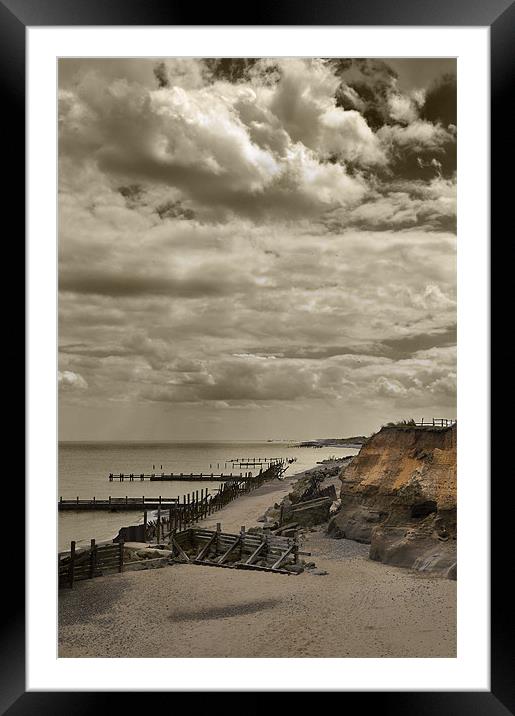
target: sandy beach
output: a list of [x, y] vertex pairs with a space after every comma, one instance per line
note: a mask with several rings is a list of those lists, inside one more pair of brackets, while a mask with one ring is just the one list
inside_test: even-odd
[[[335, 540], [325, 536], [323, 525], [305, 535], [301, 548], [313, 554], [305, 559], [316, 562], [316, 570], [290, 576], [180, 564], [158, 569], [111, 575], [77, 583], [73, 590], [61, 590], [59, 597], [59, 657], [443, 657], [454, 657], [456, 653], [456, 582], [381, 564], [368, 559], [369, 546], [348, 540]], [[252, 527], [269, 506], [286, 495], [299, 474], [281, 481], [274, 481], [233, 502], [201, 525], [209, 529], [220, 521], [225, 531], [238, 531], [241, 526]]]

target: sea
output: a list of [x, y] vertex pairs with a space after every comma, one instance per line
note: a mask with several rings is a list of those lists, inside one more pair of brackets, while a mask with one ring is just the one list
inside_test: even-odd
[[[231, 460], [247, 458], [296, 458], [288, 468], [286, 475], [299, 473], [330, 457], [342, 457], [356, 454], [358, 449], [335, 447], [295, 447], [293, 443], [273, 441], [259, 442], [240, 442], [59, 442], [58, 495], [66, 499], [82, 499], [143, 496], [148, 497], [179, 497], [203, 488], [214, 494], [221, 482], [153, 482], [137, 480], [120, 482], [108, 480], [109, 474], [194, 473], [222, 473], [257, 472], [257, 468], [233, 468]], [[58, 551], [68, 550], [73, 539], [79, 546], [87, 544], [93, 537], [98, 542], [112, 539], [121, 527], [143, 522], [143, 513], [132, 511], [63, 511], [58, 513]]]

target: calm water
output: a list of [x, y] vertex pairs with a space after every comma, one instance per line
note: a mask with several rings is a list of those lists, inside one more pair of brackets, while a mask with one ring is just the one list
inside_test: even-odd
[[[174, 482], [154, 483], [137, 481], [131, 482], [108, 482], [109, 473], [196, 473], [240, 473], [228, 461], [235, 458], [295, 457], [298, 461], [289, 467], [287, 474], [300, 472], [333, 455], [342, 456], [356, 454], [357, 450], [346, 448], [293, 448], [290, 443], [247, 442], [185, 443], [112, 442], [68, 443], [59, 444], [59, 484], [58, 495], [66, 499], [116, 496], [177, 497], [206, 487], [213, 493], [218, 486], [219, 482]], [[116, 535], [120, 527], [141, 522], [144, 514], [136, 512], [123, 512], [111, 513], [103, 512], [61, 512], [58, 516], [58, 532], [59, 550], [66, 550], [73, 539], [78, 543], [87, 542], [92, 538], [98, 540], [109, 539]], [[257, 472], [251, 468], [242, 468], [243, 473], [249, 470]]]

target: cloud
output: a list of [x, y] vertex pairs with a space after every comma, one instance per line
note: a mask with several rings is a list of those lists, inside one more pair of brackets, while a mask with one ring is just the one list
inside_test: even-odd
[[408, 124], [417, 120], [418, 118], [418, 107], [416, 102], [412, 98], [399, 94], [393, 94], [388, 97], [388, 104], [391, 118], [399, 122]]
[[385, 125], [378, 131], [378, 135], [384, 143], [394, 148], [408, 148], [412, 151], [424, 151], [422, 150], [436, 151], [440, 150], [448, 143], [454, 141], [454, 130], [445, 129], [441, 124], [436, 124], [423, 120], [416, 120], [406, 126], [392, 125]]
[[184, 60], [106, 63], [74, 61], [60, 76], [59, 210], [60, 382], [65, 403], [105, 407], [108, 403], [147, 406], [202, 406], [202, 410], [269, 410], [272, 419], [277, 406], [350, 405], [354, 413], [453, 405], [455, 400], [456, 236], [455, 128], [431, 108], [437, 87], [401, 87], [397, 73], [381, 61], [319, 60]]
[[330, 65], [319, 59], [311, 62], [289, 60], [281, 64], [282, 73], [270, 103], [270, 109], [288, 132], [293, 141], [300, 141], [306, 146], [323, 155], [336, 154], [343, 159], [366, 165], [386, 162], [386, 158], [376, 137], [361, 114], [354, 109], [346, 110], [336, 105], [335, 92], [339, 83], [337, 77], [332, 73]]
[[393, 398], [395, 405], [409, 407], [422, 406], [429, 396], [451, 406], [456, 390], [455, 357], [453, 349], [435, 349], [431, 351], [419, 351], [408, 359], [394, 361], [380, 357], [340, 355], [324, 359], [292, 359], [266, 358], [250, 355], [241, 355], [216, 361], [206, 361], [202, 373], [181, 373], [169, 380], [148, 385], [142, 389], [142, 397], [147, 400], [161, 402], [223, 401], [228, 404], [240, 401], [294, 401], [300, 399], [344, 400], [353, 403], [361, 401], [371, 404], [384, 397]]
[[[324, 65], [311, 67], [300, 61], [296, 68], [286, 63], [279, 82], [273, 91], [264, 88], [219, 82], [198, 88], [185, 88], [162, 78], [164, 69], [159, 65], [160, 88], [152, 89], [138, 83], [120, 79], [106, 81], [95, 74], [85, 74], [73, 90], [61, 90], [60, 147], [62, 156], [85, 162], [93, 158], [104, 173], [114, 174], [127, 181], [129, 186], [143, 182], [154, 182], [177, 189], [198, 202], [244, 214], [263, 214], [267, 212], [289, 215], [309, 214], [328, 205], [353, 203], [361, 199], [366, 188], [362, 178], [348, 176], [344, 164], [324, 163], [324, 156], [332, 154], [364, 165], [384, 161], [384, 155], [375, 136], [359, 113], [337, 109], [333, 95], [334, 78]], [[288, 108], [291, 93], [296, 91], [297, 114]], [[303, 91], [300, 82], [309, 82], [310, 91]], [[323, 76], [326, 84], [316, 85]]]
[[[383, 230], [395, 227], [399, 229], [418, 227], [430, 230], [455, 231], [456, 225], [456, 179], [444, 179], [439, 175], [428, 182], [393, 182], [382, 187], [382, 192], [370, 192], [368, 198], [358, 206], [347, 211], [335, 210], [326, 214], [323, 220], [325, 225], [332, 231], [341, 231], [344, 227], [355, 226], [364, 229]], [[433, 160], [429, 165], [438, 169], [438, 160]]]
[[[64, 263], [61, 273], [69, 281], [67, 293], [61, 298], [63, 317], [60, 322], [66, 335], [83, 339], [66, 343], [62, 350], [63, 369], [84, 373], [95, 394], [127, 395], [129, 379], [130, 394], [135, 400], [166, 402], [341, 400], [353, 397], [365, 400], [367, 380], [372, 387], [379, 376], [356, 378], [355, 371], [369, 365], [391, 366], [421, 345], [432, 346], [452, 341], [447, 329], [455, 323], [454, 236], [441, 233], [407, 231], [403, 233], [347, 231], [320, 240], [320, 234], [304, 228], [302, 235], [293, 227], [275, 225], [272, 237], [267, 227], [255, 227], [249, 223], [215, 227], [174, 220], [143, 235], [125, 236], [125, 243], [108, 241], [109, 252], [95, 248], [102, 261], [88, 258], [87, 284], [75, 284], [75, 263]], [[157, 291], [151, 282], [137, 285], [139, 291], [127, 292], [133, 275], [155, 270], [155, 256], [159, 256], [159, 271], [177, 271], [182, 261], [195, 292]], [[100, 282], [107, 279], [110, 264], [117, 266], [124, 279], [124, 290], [111, 280], [99, 291]], [[424, 390], [412, 388], [407, 395], [419, 399]], [[399, 344], [407, 347], [399, 353]]]
[[88, 384], [86, 380], [79, 374], [72, 371], [58, 371], [58, 382], [60, 387], [64, 390], [70, 390], [74, 391], [79, 390], [85, 390], [88, 388]]

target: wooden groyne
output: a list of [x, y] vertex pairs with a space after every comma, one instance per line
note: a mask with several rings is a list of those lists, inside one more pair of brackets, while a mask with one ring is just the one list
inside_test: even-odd
[[288, 467], [282, 463], [278, 463], [255, 475], [233, 477], [219, 484], [216, 494], [210, 494], [207, 488], [188, 493], [181, 498], [160, 496], [156, 497], [117, 497], [82, 499], [78, 496], [74, 499], [64, 499], [60, 497], [58, 504], [58, 510], [81, 510], [140, 511], [167, 509], [184, 516], [185, 512], [189, 516], [211, 514], [221, 503], [225, 504], [236, 497], [258, 487], [268, 480], [280, 477]]
[[92, 539], [89, 548], [77, 550], [75, 541], [71, 541], [70, 552], [58, 555], [58, 582], [60, 588], [66, 586], [73, 588], [74, 582], [85, 579], [89, 579], [106, 574], [123, 571], [124, 561], [124, 553], [123, 542], [99, 545]]
[[[78, 559], [76, 557], [76, 542], [72, 540], [70, 552], [58, 554], [59, 587], [66, 586], [73, 587], [74, 580], [90, 578], [112, 571], [123, 571], [124, 565], [123, 542], [154, 542], [159, 545], [164, 540], [173, 545], [175, 536], [218, 511], [240, 496], [258, 488], [269, 480], [281, 477], [287, 467], [278, 463], [251, 479], [221, 483], [216, 494], [209, 494], [207, 490], [196, 491], [183, 496], [182, 501], [177, 498], [157, 498], [157, 502], [148, 502], [149, 498], [142, 499], [139, 508], [144, 507], [144, 520], [142, 524], [121, 528], [112, 543], [118, 543], [115, 550], [112, 544], [97, 547], [92, 539], [90, 549], [82, 550]], [[111, 497], [111, 508], [125, 510], [127, 505], [137, 504], [129, 501], [141, 498], [118, 498], [122, 503], [115, 503]], [[77, 509], [77, 500], [67, 501], [59, 501], [60, 509]], [[79, 504], [100, 504], [107, 501], [78, 500]], [[148, 520], [148, 510], [158, 511], [155, 520]], [[279, 569], [274, 561], [272, 568]], [[73, 503], [71, 507], [61, 506]], [[253, 566], [251, 561], [247, 568]], [[99, 509], [96, 506], [88, 509]]]
[[182, 482], [180, 481], [191, 482], [199, 481], [207, 482], [220, 480], [224, 481], [239, 480], [246, 479], [253, 476], [252, 473], [245, 473], [241, 472], [237, 474], [231, 473], [224, 473], [217, 474], [209, 473], [201, 473], [197, 474], [193, 473], [188, 474], [182, 473], [140, 474], [128, 473], [130, 474], [120, 473], [118, 474], [110, 473], [107, 479], [111, 482], [116, 481], [122, 482], [126, 481], [130, 482], [137, 481], [149, 481], [156, 482], [163, 481]]
[[248, 533], [243, 525], [238, 534], [224, 533], [221, 528], [221, 523], [217, 523], [216, 530], [208, 530], [197, 527], [188, 527], [179, 531], [174, 528], [161, 538], [169, 545], [169, 556], [136, 560], [128, 556], [123, 538], [117, 542], [96, 545], [95, 540], [91, 540], [90, 546], [77, 549], [75, 540], [71, 542], [70, 551], [58, 554], [58, 574], [59, 588], [67, 587], [73, 588], [75, 582], [117, 572], [122, 572], [126, 569], [146, 568], [179, 562], [233, 569], [259, 570], [279, 574], [298, 574], [302, 569], [296, 569], [299, 555], [311, 555], [300, 550], [297, 538], [287, 538], [275, 535]]
[[[127, 481], [131, 482], [138, 481], [171, 481], [178, 482], [185, 481], [189, 482], [200, 481], [216, 481], [220, 480], [225, 481], [246, 479], [253, 476], [252, 472], [242, 472], [236, 473], [232, 472], [206, 473], [172, 473], [158, 472], [148, 473], [141, 473], [132, 472], [128, 473], [110, 473], [107, 479], [111, 482], [115, 481], [122, 482]], [[277, 457], [269, 458], [234, 458], [223, 461], [216, 464], [217, 468], [223, 467], [228, 465], [234, 469], [254, 468], [264, 471], [274, 466], [281, 466], [295, 462], [297, 458], [281, 458]]]
[[271, 466], [275, 464], [290, 464], [296, 461], [298, 458], [282, 458], [278, 457], [268, 458], [253, 458], [245, 457], [243, 458], [232, 458], [227, 460], [225, 464], [230, 463], [234, 468], [257, 467], [262, 468]]
[[170, 537], [170, 544], [172, 551], [171, 560], [201, 565], [238, 569], [252, 569], [288, 575], [298, 573], [291, 565], [297, 565], [299, 554], [310, 554], [299, 550], [297, 538], [292, 539], [273, 535], [254, 534], [246, 531], [243, 525], [238, 534], [223, 533], [219, 522], [215, 530], [207, 530], [199, 528], [190, 528], [179, 533], [173, 532]]
[[91, 499], [81, 499], [78, 497], [74, 499], [63, 499], [61, 496], [58, 505], [58, 510], [109, 510], [113, 511], [117, 510], [135, 510], [139, 511], [156, 509], [160, 506], [165, 507], [173, 507], [180, 501], [179, 497], [165, 497], [161, 496], [157, 497], [116, 497], [110, 496], [105, 499], [97, 499], [95, 496]]

